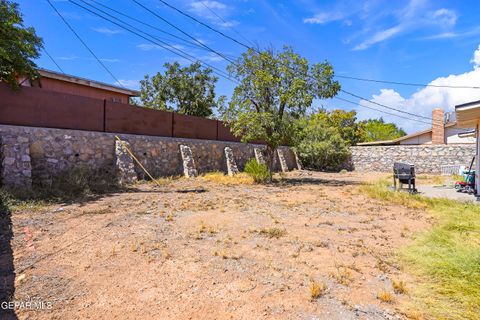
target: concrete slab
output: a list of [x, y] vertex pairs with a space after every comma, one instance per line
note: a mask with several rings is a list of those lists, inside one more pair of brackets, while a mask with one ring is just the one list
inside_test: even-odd
[[445, 198], [453, 200], [462, 201], [467, 201], [474, 202], [480, 205], [480, 201], [476, 201], [476, 197], [473, 195], [464, 193], [460, 193], [455, 190], [453, 186], [443, 186], [425, 185], [417, 186], [418, 192], [419, 190], [420, 195], [432, 198]]

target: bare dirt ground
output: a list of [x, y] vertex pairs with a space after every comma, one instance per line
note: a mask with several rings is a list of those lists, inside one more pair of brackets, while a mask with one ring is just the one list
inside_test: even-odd
[[[358, 190], [365, 177], [358, 173], [336, 174], [292, 172], [281, 181], [270, 185], [226, 185], [205, 181], [201, 178], [173, 180], [160, 188], [150, 184], [140, 184], [130, 191], [96, 198], [82, 203], [20, 210], [12, 214], [14, 233], [12, 242], [16, 275], [15, 300], [36, 300], [53, 302], [52, 310], [16, 310], [19, 319], [334, 319], [404, 319], [400, 307], [409, 295], [393, 293], [392, 281], [405, 281], [407, 287], [415, 284], [393, 261], [392, 256], [396, 249], [409, 242], [414, 232], [427, 228], [430, 222], [424, 212], [384, 203], [366, 197]], [[318, 298], [311, 298], [311, 282], [318, 284], [320, 293]], [[393, 302], [382, 302], [377, 296], [383, 292], [391, 293]], [[380, 178], [375, 174], [368, 177]]]

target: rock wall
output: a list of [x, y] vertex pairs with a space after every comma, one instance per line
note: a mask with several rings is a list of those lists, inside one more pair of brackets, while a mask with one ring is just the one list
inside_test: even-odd
[[451, 165], [463, 165], [468, 166], [476, 152], [475, 144], [458, 144], [456, 145], [406, 145], [384, 146], [359, 146], [351, 147], [352, 161], [355, 170], [368, 171], [375, 171], [392, 172], [394, 162], [404, 162], [416, 165], [416, 173], [440, 173], [442, 166]]
[[[65, 129], [56, 129], [0, 125], [0, 136], [10, 143], [2, 144], [2, 149], [9, 150], [13, 148], [18, 152], [16, 162], [29, 158], [31, 163], [31, 179], [35, 182], [48, 182], [56, 175], [71, 168], [80, 167], [105, 170], [114, 173], [116, 160], [115, 151], [115, 134]], [[180, 145], [186, 145], [191, 148], [197, 170], [201, 173], [215, 171], [228, 172], [224, 150], [226, 146], [231, 148], [239, 170], [243, 170], [246, 161], [255, 156], [253, 147], [264, 148], [260, 145], [218, 141], [121, 134], [117, 136], [129, 144], [134, 154], [139, 160], [154, 177], [181, 175], [183, 171], [182, 158], [180, 152]], [[289, 170], [296, 169], [295, 156], [288, 147], [282, 148]], [[3, 170], [12, 161], [7, 158], [7, 162], [2, 168], [3, 180], [13, 178], [11, 170]], [[145, 178], [145, 174], [139, 166], [135, 163], [135, 171], [140, 179]], [[26, 148], [13, 147], [19, 140]], [[20, 171], [16, 170], [15, 175], [24, 174]], [[24, 175], [29, 178], [26, 170]], [[2, 159], [5, 163], [5, 155]], [[23, 168], [24, 164], [19, 165]]]

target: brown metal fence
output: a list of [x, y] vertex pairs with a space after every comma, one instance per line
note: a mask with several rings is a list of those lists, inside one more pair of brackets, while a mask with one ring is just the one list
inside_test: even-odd
[[133, 134], [173, 137], [227, 141], [240, 141], [240, 138], [234, 136], [226, 124], [220, 121], [199, 117], [178, 114], [171, 112], [156, 110], [125, 104], [44, 90], [39, 88], [23, 87], [18, 91], [12, 91], [7, 85], [0, 83], [0, 124], [55, 128]]

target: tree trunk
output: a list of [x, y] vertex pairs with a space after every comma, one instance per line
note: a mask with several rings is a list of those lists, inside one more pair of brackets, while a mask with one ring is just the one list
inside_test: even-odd
[[276, 148], [273, 148], [267, 145], [266, 150], [266, 164], [270, 172], [273, 173], [274, 169], [274, 156]]

